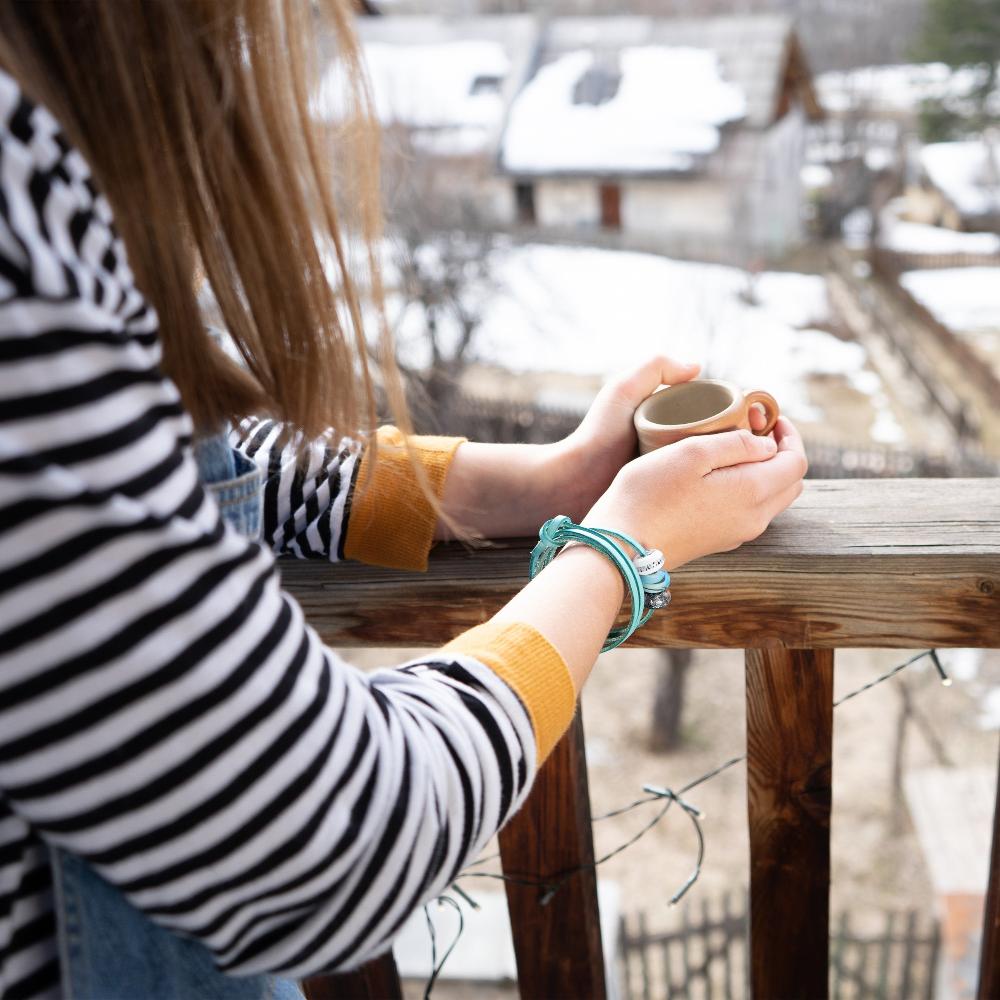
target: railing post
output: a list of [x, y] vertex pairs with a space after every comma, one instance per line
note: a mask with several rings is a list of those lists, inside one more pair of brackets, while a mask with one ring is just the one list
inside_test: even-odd
[[582, 720], [579, 709], [570, 728], [541, 769], [526, 803], [499, 835], [504, 874], [509, 876], [552, 880], [583, 865], [544, 906], [540, 905], [542, 889], [506, 882], [521, 1000], [555, 1000], [559, 998], [605, 999], [606, 985], [595, 875], [592, 831]]
[[983, 925], [979, 981], [977, 995], [980, 1000], [994, 1000], [1000, 996], [1000, 760], [998, 763], [997, 797], [995, 802], [991, 857]]
[[822, 1000], [829, 995], [829, 913], [833, 650], [747, 649], [746, 654], [746, 684], [750, 858], [749, 946], [751, 957], [751, 995], [757, 1000]]
[[402, 988], [393, 955], [390, 953], [372, 960], [353, 972], [314, 977], [303, 982], [303, 992], [308, 1000], [403, 1000]]

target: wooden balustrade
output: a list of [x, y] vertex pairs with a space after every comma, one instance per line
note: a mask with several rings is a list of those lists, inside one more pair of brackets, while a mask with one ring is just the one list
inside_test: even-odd
[[[809, 481], [797, 505], [779, 517], [763, 537], [735, 552], [705, 558], [675, 573], [673, 606], [637, 633], [632, 645], [746, 649], [751, 986], [756, 1000], [827, 997], [833, 669], [836, 647], [1000, 647], [1000, 480], [906, 480]], [[473, 552], [454, 544], [435, 551], [427, 575], [290, 560], [282, 565], [284, 580], [326, 642], [336, 645], [438, 645], [490, 616], [525, 583], [529, 541]], [[578, 875], [546, 907], [539, 907], [536, 890], [508, 887], [521, 994], [525, 998], [602, 998], [605, 990], [595, 879], [592, 872]], [[580, 716], [539, 774], [528, 802], [501, 835], [502, 861], [507, 872], [546, 878], [587, 863], [594, 857]], [[995, 828], [981, 964], [980, 1000], [999, 994], [1000, 984], [1000, 828]], [[383, 961], [350, 977], [321, 977], [306, 984], [309, 998], [390, 996], [391, 964]]]

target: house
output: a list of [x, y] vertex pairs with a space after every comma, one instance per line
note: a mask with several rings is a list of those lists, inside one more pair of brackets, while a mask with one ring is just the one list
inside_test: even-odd
[[[383, 16], [358, 22], [380, 121], [404, 129], [418, 155], [433, 159], [435, 174], [456, 199], [469, 199], [491, 223], [556, 239], [568, 237], [697, 258], [741, 263], [782, 255], [803, 239], [805, 207], [800, 179], [807, 121], [822, 117], [802, 50], [789, 19], [777, 15], [686, 19], [623, 16], [542, 18], [528, 15], [484, 17]], [[318, 103], [322, 113], [335, 118], [338, 104], [335, 77], [325, 83]]]
[[[513, 216], [513, 198], [510, 183], [496, 173], [495, 165], [508, 106], [531, 72], [539, 31], [538, 20], [529, 14], [491, 17], [386, 16], [358, 18], [355, 25], [363, 48], [377, 116], [387, 131], [387, 154], [392, 158], [398, 132], [404, 133], [408, 142], [397, 159], [418, 156], [431, 160], [440, 184], [456, 197], [471, 199], [482, 214], [497, 223]], [[341, 81], [334, 66], [325, 77], [316, 103], [321, 116], [335, 121], [342, 107]]]
[[906, 214], [910, 221], [937, 225], [956, 230], [975, 231], [990, 230], [1000, 233], [1000, 137], [987, 135], [980, 139], [929, 144], [919, 149], [916, 181], [906, 190]]
[[740, 262], [782, 255], [803, 239], [805, 211], [800, 179], [808, 120], [822, 117], [803, 53], [789, 20], [778, 16], [743, 16], [691, 20], [647, 17], [558, 18], [547, 23], [540, 43], [536, 71], [513, 100], [501, 144], [500, 167], [515, 185], [518, 220], [554, 233], [617, 232], [620, 244], [692, 257]]

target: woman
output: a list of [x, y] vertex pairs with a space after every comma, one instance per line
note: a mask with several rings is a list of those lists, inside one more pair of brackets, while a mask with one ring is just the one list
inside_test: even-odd
[[[237, 977], [276, 972], [293, 978], [354, 966], [386, 949], [409, 911], [444, 888], [524, 799], [536, 769], [561, 734], [623, 598], [622, 577], [603, 555], [581, 546], [566, 550], [489, 622], [407, 666], [363, 676], [324, 647], [280, 585], [274, 554], [424, 567], [431, 542], [456, 530], [488, 536], [531, 535], [554, 513], [628, 533], [665, 553], [669, 569], [753, 538], [799, 494], [806, 463], [797, 432], [784, 420], [770, 439], [735, 432], [683, 443], [634, 461], [633, 408], [658, 385], [692, 378], [698, 369], [658, 358], [604, 389], [572, 437], [546, 447], [482, 445], [373, 428], [374, 392], [365, 359], [360, 288], [346, 267], [340, 214], [307, 102], [321, 38], [335, 47], [358, 96], [358, 118], [335, 137], [338, 184], [351, 212], [350, 231], [377, 234], [372, 130], [346, 1], [116, 3], [9, 3], [0, 8], [0, 987], [2, 996], [143, 995], [132, 965], [151, 956], [162, 987], [168, 960]], [[231, 362], [204, 329], [194, 292], [199, 272], [208, 280], [242, 363]], [[126, 972], [76, 977], [75, 966], [103, 943]], [[400, 427], [407, 422], [389, 349], [379, 373]], [[135, 917], [120, 942], [111, 935], [117, 906]], [[363, 285], [378, 303], [377, 268]]]

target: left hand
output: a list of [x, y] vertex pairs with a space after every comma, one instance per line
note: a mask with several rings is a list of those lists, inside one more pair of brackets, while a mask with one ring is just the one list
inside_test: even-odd
[[[637, 456], [637, 441], [633, 420], [637, 406], [660, 386], [681, 383], [697, 377], [699, 364], [683, 364], [659, 355], [633, 371], [610, 381], [598, 394], [579, 427], [562, 441], [545, 445], [467, 443], [458, 448], [450, 467], [441, 500], [447, 514], [468, 532], [489, 538], [533, 536], [547, 518], [564, 513], [579, 523], [609, 487], [621, 468]], [[438, 540], [454, 536], [448, 522], [440, 519], [433, 535]], [[751, 425], [755, 430], [765, 426], [764, 414], [751, 409]]]
[[[637, 369], [613, 378], [601, 389], [578, 428], [566, 439], [551, 446], [550, 463], [553, 508], [579, 522], [607, 489], [621, 468], [637, 455], [637, 439], [633, 421], [635, 411], [641, 402], [660, 387], [689, 381], [698, 375], [701, 366], [696, 363], [686, 364], [658, 354]], [[762, 409], [752, 407], [750, 413], [751, 428], [757, 430], [765, 426], [766, 419]]]

